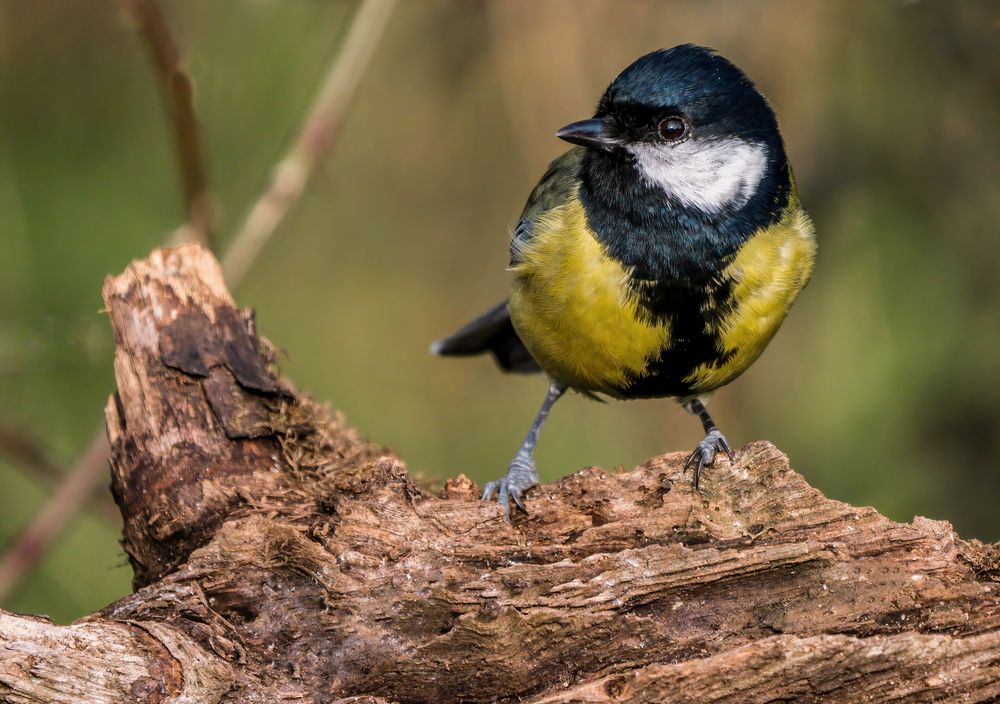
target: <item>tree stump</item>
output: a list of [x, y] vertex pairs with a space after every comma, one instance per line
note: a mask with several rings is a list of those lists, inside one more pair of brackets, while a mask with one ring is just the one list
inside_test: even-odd
[[372, 444], [278, 376], [270, 345], [256, 334], [252, 315], [235, 307], [214, 257], [198, 245], [159, 250], [105, 283], [104, 297], [115, 334], [117, 388], [105, 409], [112, 456], [112, 491], [125, 519], [123, 544], [134, 570], [135, 593], [70, 626], [0, 611], [0, 700], [13, 703], [460, 702], [568, 702], [995, 701], [1000, 695], [1000, 548], [958, 538], [948, 523], [919, 518], [906, 525], [830, 499], [808, 485], [778, 449], [763, 441], [744, 447], [733, 464], [721, 459], [699, 494], [682, 474], [682, 453], [656, 457], [627, 473], [588, 468], [529, 493], [528, 510], [508, 525], [496, 504], [478, 501], [476, 483], [458, 476], [438, 496], [412, 483], [401, 460]]

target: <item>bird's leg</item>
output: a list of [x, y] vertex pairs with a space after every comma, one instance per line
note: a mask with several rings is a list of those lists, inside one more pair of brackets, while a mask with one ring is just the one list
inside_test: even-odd
[[482, 496], [482, 500], [489, 500], [495, 495], [504, 512], [506, 519], [510, 521], [510, 498], [523, 511], [527, 512], [522, 500], [522, 495], [529, 489], [538, 483], [538, 479], [533, 455], [540, 431], [552, 406], [567, 390], [566, 386], [558, 382], [552, 381], [549, 386], [547, 394], [536, 417], [510, 466], [504, 478], [490, 482], [485, 486]]
[[688, 457], [684, 465], [685, 472], [689, 467], [694, 466], [694, 487], [698, 490], [700, 477], [703, 467], [713, 465], [717, 451], [722, 450], [727, 454], [731, 462], [735, 460], [733, 452], [726, 438], [719, 430], [709, 414], [703, 402], [694, 398], [683, 405], [684, 409], [693, 414], [698, 416], [702, 423], [706, 436]]

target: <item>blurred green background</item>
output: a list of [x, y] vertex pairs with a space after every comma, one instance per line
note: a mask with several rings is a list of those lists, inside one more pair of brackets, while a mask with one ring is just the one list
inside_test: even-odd
[[[789, 454], [795, 467], [827, 494], [907, 521], [915, 514], [950, 520], [964, 537], [1000, 539], [1000, 323], [1000, 99], [1000, 6], [995, 2], [800, 2], [688, 2], [403, 0], [393, 16], [334, 153], [236, 293], [241, 304], [257, 309], [260, 328], [284, 351], [283, 368], [298, 385], [339, 408], [367, 435], [398, 450], [412, 469], [437, 478], [464, 472], [482, 482], [502, 474], [545, 392], [540, 378], [502, 377], [487, 359], [441, 360], [427, 354], [428, 343], [505, 297], [507, 236], [535, 179], [565, 146], [551, 135], [562, 124], [588, 116], [605, 85], [628, 63], [649, 50], [689, 41], [715, 47], [746, 70], [775, 104], [806, 206], [814, 217], [821, 242], [817, 273], [769, 350], [740, 381], [715, 396], [713, 414], [735, 444], [768, 438]], [[53, 462], [66, 466], [92, 437], [111, 389], [113, 345], [99, 296], [102, 279], [164, 242], [181, 217], [176, 171], [168, 129], [143, 47], [116, 4], [107, 0], [0, 0], [0, 424], [41, 441]], [[346, 30], [355, 3], [298, 0], [179, 0], [162, 4], [196, 87], [222, 241], [239, 223], [293, 134]], [[577, 396], [560, 403], [539, 445], [539, 466], [545, 481], [590, 464], [628, 468], [657, 453], [690, 449], [700, 437], [698, 423], [667, 401], [599, 405]], [[90, 512], [78, 518], [14, 596], [0, 606], [70, 620], [128, 593], [130, 573], [117, 542], [118, 526]], [[0, 546], [8, 543], [48, 495], [30, 473], [0, 454]]]

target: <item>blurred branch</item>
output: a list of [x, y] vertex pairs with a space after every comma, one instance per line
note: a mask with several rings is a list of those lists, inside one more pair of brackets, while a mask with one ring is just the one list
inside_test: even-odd
[[[51, 490], [55, 490], [64, 478], [60, 469], [50, 460], [39, 442], [20, 429], [0, 422], [0, 452], [14, 460], [18, 466], [23, 467], [26, 475], [42, 483]], [[115, 526], [120, 522], [120, 513], [108, 494], [94, 491], [89, 498], [92, 508], [103, 518]]]
[[298, 201], [317, 164], [334, 145], [355, 92], [377, 46], [395, 4], [395, 0], [363, 0], [353, 20], [342, 47], [330, 66], [320, 90], [291, 148], [274, 169], [270, 186], [254, 205], [223, 259], [222, 266], [230, 286], [235, 286], [244, 276], [291, 207]]
[[209, 195], [199, 126], [194, 106], [192, 81], [181, 65], [180, 56], [165, 18], [156, 0], [120, 0], [123, 7], [135, 24], [151, 60], [173, 133], [179, 165], [187, 228], [183, 239], [203, 242], [211, 247], [212, 215], [211, 200]]
[[59, 470], [49, 459], [39, 443], [19, 429], [0, 422], [0, 452], [17, 461], [21, 464], [30, 467], [47, 480], [54, 479], [59, 476]]
[[[290, 150], [274, 168], [271, 185], [252, 208], [225, 257], [223, 267], [231, 286], [235, 286], [244, 276], [285, 215], [299, 199], [315, 167], [332, 148], [364, 72], [368, 66], [395, 4], [395, 0], [363, 0], [353, 19], [342, 47], [338, 52]], [[197, 122], [193, 109], [191, 81], [180, 67], [178, 53], [165, 21], [154, 0], [121, 0], [144, 38], [158, 74], [178, 148], [189, 226], [175, 233], [174, 241], [208, 237], [210, 215]], [[105, 431], [101, 427], [85, 453], [76, 462], [53, 497], [0, 560], [0, 604], [4, 601], [80, 510], [98, 482], [106, 476], [109, 448]]]
[[102, 433], [89, 446], [46, 505], [16, 539], [0, 561], [0, 603], [4, 602], [31, 568], [47, 551], [52, 542], [60, 535], [65, 527], [77, 515], [99, 481], [106, 478], [108, 460], [110, 449], [106, 435]]

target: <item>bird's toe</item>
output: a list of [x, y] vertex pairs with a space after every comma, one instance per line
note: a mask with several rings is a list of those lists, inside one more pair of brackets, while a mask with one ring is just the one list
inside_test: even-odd
[[693, 484], [695, 489], [699, 488], [701, 474], [704, 468], [714, 465], [717, 453], [721, 451], [725, 453], [731, 462], [735, 461], [735, 456], [725, 436], [716, 429], [710, 431], [687, 458], [683, 467], [684, 471], [694, 466], [694, 479]]
[[501, 480], [494, 480], [487, 483], [485, 486], [480, 499], [484, 501], [489, 501], [499, 492]]

